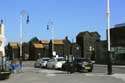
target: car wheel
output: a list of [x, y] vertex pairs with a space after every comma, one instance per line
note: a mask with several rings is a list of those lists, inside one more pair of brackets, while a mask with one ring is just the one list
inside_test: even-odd
[[40, 63], [40, 68], [42, 68], [42, 65]]
[[93, 69], [89, 69], [88, 72], [92, 72]]
[[75, 72], [75, 67], [71, 67], [69, 73], [70, 71], [70, 75], [71, 74]]
[[55, 69], [55, 65], [54, 64], [52, 68]]
[[46, 67], [48, 70], [48, 65], [46, 63]]
[[74, 71], [77, 72], [77, 67], [76, 68], [75, 66]]
[[45, 67], [46, 69], [47, 67], [47, 63]]
[[75, 71], [74, 72], [72, 68], [70, 71], [70, 74], [74, 73]]
[[37, 68], [36, 64], [34, 64], [34, 68]]
[[62, 65], [62, 70], [65, 71], [65, 67], [63, 66]]

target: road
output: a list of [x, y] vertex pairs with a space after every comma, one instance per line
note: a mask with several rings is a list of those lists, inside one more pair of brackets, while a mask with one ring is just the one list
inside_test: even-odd
[[[119, 67], [119, 70], [115, 68], [113, 69], [116, 69], [117, 73], [109, 76], [110, 75], [106, 75], [105, 70], [106, 70], [106, 66], [98, 65], [93, 66], [95, 67], [93, 72], [91, 73], [78, 73], [78, 72], [71, 74], [67, 74], [67, 72], [56, 70], [44, 69], [34, 68], [33, 66], [33, 62], [26, 62], [28, 63], [24, 63], [24, 66], [22, 72], [18, 73], [12, 74], [8, 80], [6, 80], [0, 81], [0, 83], [125, 83], [125, 72], [124, 75]], [[125, 69], [123, 68], [122, 68], [123, 70]]]
[[[93, 72], [96, 73], [106, 73], [107, 71], [107, 65], [99, 65], [95, 64], [94, 67], [94, 68]], [[114, 74], [117, 73], [124, 73], [125, 75], [125, 66], [121, 66], [113, 65], [112, 67], [112, 71]]]

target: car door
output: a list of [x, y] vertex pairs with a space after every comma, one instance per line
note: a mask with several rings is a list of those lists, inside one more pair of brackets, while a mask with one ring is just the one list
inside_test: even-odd
[[50, 59], [47, 64], [48, 69], [49, 68], [53, 68], [54, 62], [55, 60], [54, 59]]
[[54, 68], [57, 61], [56, 59], [52, 59], [51, 66], [51, 68]]

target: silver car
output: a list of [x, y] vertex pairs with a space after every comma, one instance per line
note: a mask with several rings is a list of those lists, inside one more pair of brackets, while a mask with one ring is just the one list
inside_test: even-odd
[[34, 65], [35, 68], [42, 68], [46, 67], [46, 65], [47, 63], [50, 58], [46, 57], [38, 59], [37, 59]]
[[59, 57], [57, 58], [53, 58], [49, 60], [46, 66], [47, 66], [47, 68], [57, 69], [61, 69], [63, 64], [66, 62], [65, 58], [63, 57]]

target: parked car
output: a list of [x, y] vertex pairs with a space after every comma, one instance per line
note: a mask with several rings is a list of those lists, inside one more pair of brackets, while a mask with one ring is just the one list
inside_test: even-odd
[[62, 68], [62, 66], [66, 61], [64, 57], [59, 57], [57, 58], [53, 58], [49, 60], [46, 66], [47, 66], [47, 68], [60, 69]]
[[50, 58], [46, 57], [38, 59], [37, 59], [34, 65], [34, 67], [38, 68], [42, 68], [43, 66], [43, 68], [47, 66], [46, 65]]
[[72, 61], [65, 61], [67, 62], [62, 65], [62, 70], [67, 71], [69, 71], [71, 73], [78, 71], [79, 72], [83, 72], [87, 70], [88, 72], [92, 72], [93, 68], [93, 62], [92, 64], [91, 60], [82, 58], [76, 58]]

